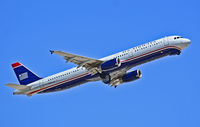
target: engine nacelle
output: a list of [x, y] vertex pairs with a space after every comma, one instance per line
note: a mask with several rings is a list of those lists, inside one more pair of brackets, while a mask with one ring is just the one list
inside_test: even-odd
[[121, 65], [120, 60], [119, 58], [115, 58], [110, 60], [103, 62], [105, 63], [102, 63], [100, 67], [102, 71], [107, 71], [112, 70], [120, 66]]
[[136, 70], [134, 71], [126, 73], [123, 77], [122, 75], [122, 79], [121, 77], [122, 82], [130, 82], [138, 79], [142, 77], [142, 74], [140, 70]]

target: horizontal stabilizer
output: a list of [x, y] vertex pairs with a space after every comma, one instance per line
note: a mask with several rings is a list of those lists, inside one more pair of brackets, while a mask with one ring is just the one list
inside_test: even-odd
[[30, 86], [22, 85], [15, 84], [9, 83], [7, 84], [6, 85], [6, 86], [19, 90], [26, 90], [30, 88]]

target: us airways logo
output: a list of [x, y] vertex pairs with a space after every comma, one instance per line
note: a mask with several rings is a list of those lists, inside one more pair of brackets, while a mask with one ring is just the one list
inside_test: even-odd
[[20, 80], [24, 80], [24, 79], [28, 78], [28, 73], [26, 72], [21, 74], [20, 73], [19, 78]]

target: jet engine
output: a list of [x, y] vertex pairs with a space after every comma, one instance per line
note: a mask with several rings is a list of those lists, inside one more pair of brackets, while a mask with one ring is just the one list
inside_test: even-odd
[[134, 71], [126, 73], [123, 77], [122, 75], [121, 81], [124, 82], [130, 82], [138, 79], [142, 77], [142, 74], [140, 70], [136, 70]]
[[121, 66], [120, 59], [119, 58], [116, 58], [106, 61], [100, 65], [101, 70], [103, 71], [107, 71], [112, 70], [116, 68]]
[[99, 76], [101, 77], [103, 82], [106, 84], [108, 84], [115, 87], [115, 88], [119, 85], [123, 83], [130, 82], [138, 79], [142, 77], [142, 74], [140, 70], [134, 70], [136, 71], [132, 71], [127, 73], [121, 77], [114, 79], [111, 80], [111, 76], [108, 74], [104, 74]]

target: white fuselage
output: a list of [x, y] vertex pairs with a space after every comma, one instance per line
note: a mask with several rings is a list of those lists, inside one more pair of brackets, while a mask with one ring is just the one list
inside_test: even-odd
[[[162, 38], [142, 45], [123, 51], [109, 56], [101, 59], [100, 60], [106, 61], [117, 57], [119, 58], [121, 63], [124, 65], [121, 69], [125, 69], [127, 71], [131, 68], [140, 64], [153, 60], [156, 55], [156, 54], [153, 56], [152, 54], [156, 53], [161, 53], [159, 54], [165, 53], [168, 49], [173, 51], [172, 49], [179, 51], [180, 51], [186, 47], [190, 44], [190, 40], [189, 39], [181, 38], [174, 39], [178, 36], [170, 36], [168, 37]], [[19, 91], [18, 90], [13, 93], [18, 94], [26, 94], [30, 96], [37, 93], [41, 93], [46, 90], [51, 89], [51, 91], [57, 91], [79, 85], [86, 82], [91, 81], [101, 80], [102, 79], [98, 76], [92, 76], [88, 70], [83, 67], [79, 67], [79, 68], [76, 67], [71, 69], [55, 74], [39, 80], [29, 84], [27, 85], [31, 87], [31, 90]], [[70, 85], [69, 87], [62, 87], [63, 84], [67, 85], [65, 86]], [[111, 71], [111, 75], [115, 73], [115, 71], [113, 71], [112, 73]], [[138, 63], [134, 63], [134, 61], [138, 61]], [[150, 55], [152, 55], [152, 58], [150, 58]], [[80, 78], [80, 82], [78, 81]], [[168, 55], [170, 54], [165, 54]], [[146, 57], [149, 56], [148, 58]], [[66, 83], [71, 83], [69, 84]]]

